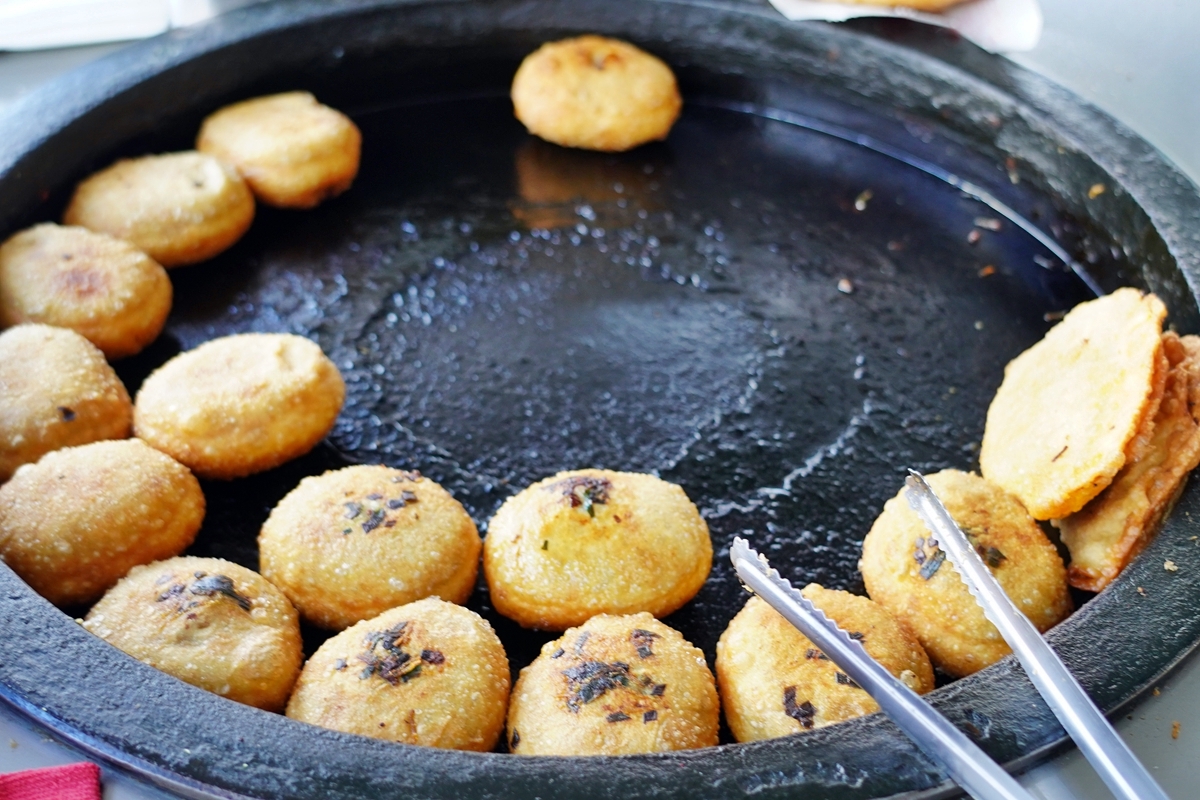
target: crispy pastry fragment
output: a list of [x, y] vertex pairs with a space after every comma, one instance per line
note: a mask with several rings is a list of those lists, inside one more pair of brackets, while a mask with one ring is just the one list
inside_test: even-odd
[[1079, 512], [1054, 522], [1072, 556], [1067, 576], [1072, 587], [1099, 592], [1148, 544], [1185, 484], [1188, 473], [1200, 463], [1200, 427], [1195, 416], [1200, 409], [1200, 336], [1179, 337], [1171, 331], [1162, 336], [1166, 357], [1171, 365], [1162, 402], [1154, 419], [1147, 452], [1127, 463], [1108, 488]]
[[1003, 381], [989, 409], [980, 457], [983, 476], [1018, 497], [1035, 519], [1056, 519], [1074, 513], [1107, 487], [1127, 461], [1142, 455], [1161, 399], [1168, 368], [1163, 352], [1161, 332], [1166, 310], [1159, 298], [1128, 287], [1076, 307], [1039, 342], [1008, 363]]

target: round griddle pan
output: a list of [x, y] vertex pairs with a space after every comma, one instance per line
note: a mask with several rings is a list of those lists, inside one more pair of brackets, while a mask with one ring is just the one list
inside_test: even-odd
[[[0, 123], [0, 233], [58, 215], [75, 180], [121, 156], [188, 148], [202, 117], [227, 101], [300, 87], [352, 115], [364, 130], [363, 172], [349, 193], [308, 213], [262, 210], [247, 238], [213, 262], [173, 271], [177, 301], [164, 335], [146, 352], [117, 366], [131, 390], [167, 357], [217, 335], [256, 330], [299, 332], [319, 342], [347, 378], [348, 402], [331, 436], [309, 456], [251, 479], [205, 485], [210, 514], [191, 552], [257, 567], [256, 534], [269, 509], [305, 475], [360, 461], [418, 469], [452, 490], [482, 526], [505, 497], [554, 471], [589, 466], [653, 472], [682, 485], [707, 516], [718, 557], [698, 598], [666, 620], [707, 653], [745, 598], [726, 559], [730, 537], [743, 533], [794, 581], [862, 591], [856, 564], [863, 536], [908, 469], [974, 468], [986, 409], [1008, 360], [1038, 339], [1062, 312], [1091, 293], [1016, 217], [1046, 233], [1104, 289], [1130, 284], [1159, 292], [1181, 332], [1200, 329], [1194, 294], [1200, 202], [1196, 189], [1145, 142], [1076, 98], [1007, 62], [913, 27], [890, 28], [941, 59], [845, 27], [786, 23], [759, 5], [665, 0], [506, 0], [265, 4], [134, 46], [31, 95]], [[530, 797], [945, 796], [945, 776], [880, 715], [775, 741], [641, 757], [565, 759], [438, 751], [337, 734], [238, 705], [187, 686], [108, 647], [0, 568], [0, 695], [91, 754], [190, 796], [285, 798]], [[669, 139], [619, 156], [566, 150], [532, 139], [512, 117], [506, 87], [521, 57], [543, 41], [586, 30], [628, 38], [667, 60], [680, 76], [686, 110]], [[1051, 640], [1102, 708], [1119, 708], [1186, 655], [1200, 638], [1200, 550], [1194, 543], [1200, 491], [1186, 491], [1160, 537], [1119, 580], [1050, 634]], [[1011, 658], [934, 692], [931, 700], [996, 759], [1020, 768], [1062, 744], [1063, 732]], [[548, 638], [497, 617], [482, 586], [469, 603], [497, 627], [516, 672]], [[985, 191], [992, 205], [959, 190], [964, 180]], [[310, 652], [325, 634], [306, 631]]]

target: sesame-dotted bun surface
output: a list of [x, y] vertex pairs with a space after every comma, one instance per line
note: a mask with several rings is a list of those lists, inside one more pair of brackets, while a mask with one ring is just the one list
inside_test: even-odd
[[392, 608], [433, 595], [454, 603], [464, 603], [475, 586], [481, 543], [475, 525], [460, 503], [438, 484], [415, 473], [379, 466], [357, 465], [306, 478], [275, 507], [258, 536], [262, 574], [281, 588], [294, 602], [305, 618], [325, 628], [341, 629]]
[[253, 571], [221, 559], [181, 557], [134, 568], [90, 610], [83, 627], [134, 657], [188, 683], [242, 703], [272, 711], [282, 711], [298, 675], [303, 657], [298, 614], [279, 590]]

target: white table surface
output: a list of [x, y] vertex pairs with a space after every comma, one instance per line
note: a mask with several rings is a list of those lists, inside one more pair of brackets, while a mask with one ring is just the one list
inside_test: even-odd
[[[1013, 60], [1066, 86], [1116, 117], [1156, 146], [1196, 182], [1200, 183], [1200, 2], [1196, 0], [1041, 0], [1045, 14], [1045, 32], [1038, 48]], [[1156, 695], [1147, 696], [1117, 720], [1117, 729], [1174, 800], [1200, 798], [1200, 657], [1193, 657], [1159, 685]], [[0, 53], [0, 109], [61, 73], [111, 52], [120, 45], [102, 45], [31, 53]], [[62, 745], [0, 704], [0, 772], [75, 762], [83, 758], [75, 749]], [[1021, 782], [1040, 800], [1109, 800], [1110, 794], [1077, 751], [1071, 750], [1021, 776]], [[110, 800], [162, 800], [171, 796], [124, 774], [104, 772], [104, 797]], [[1181, 722], [1178, 739], [1171, 737], [1175, 721]]]

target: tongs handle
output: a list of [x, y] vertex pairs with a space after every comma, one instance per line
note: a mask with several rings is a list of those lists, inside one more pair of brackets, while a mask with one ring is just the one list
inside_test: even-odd
[[1028, 676], [1066, 730], [1112, 792], [1124, 800], [1168, 800], [1167, 796], [1105, 718], [1061, 660], [1028, 619], [1010, 600], [935, 494], [919, 473], [910, 472], [906, 493], [910, 504], [934, 534], [940, 546], [980, 604], [988, 620], [994, 624], [1016, 655]]
[[870, 656], [858, 641], [853, 640], [774, 571], [742, 539], [735, 539], [730, 555], [734, 567], [742, 581], [800, 631], [850, 678], [871, 695], [900, 728], [927, 754], [945, 769], [951, 779], [977, 800], [1034, 800], [1023, 788], [976, 745], [908, 687], [892, 675]]

